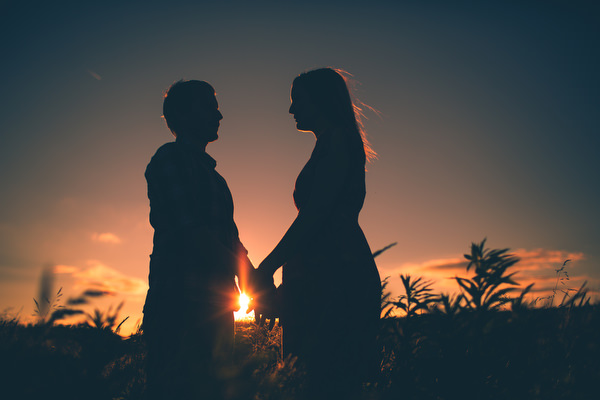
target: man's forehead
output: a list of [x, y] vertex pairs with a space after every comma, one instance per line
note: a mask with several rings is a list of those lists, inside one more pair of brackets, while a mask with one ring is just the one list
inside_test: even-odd
[[218, 105], [215, 93], [211, 91], [199, 90], [193, 96], [192, 103], [203, 106], [214, 106]]

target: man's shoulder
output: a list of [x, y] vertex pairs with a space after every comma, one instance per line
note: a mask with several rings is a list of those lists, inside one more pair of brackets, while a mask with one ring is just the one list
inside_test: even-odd
[[146, 169], [146, 175], [152, 171], [158, 169], [160, 170], [165, 168], [169, 168], [173, 166], [178, 163], [180, 156], [178, 147], [175, 142], [168, 142], [159, 147], [155, 153], [152, 157]]
[[152, 157], [150, 161], [150, 165], [154, 163], [172, 162], [172, 160], [176, 160], [180, 158], [180, 150], [178, 145], [174, 142], [168, 142], [159, 147], [155, 153]]
[[177, 145], [175, 141], [166, 143], [159, 147], [152, 158], [152, 159], [159, 158], [167, 157], [176, 156], [179, 150]]

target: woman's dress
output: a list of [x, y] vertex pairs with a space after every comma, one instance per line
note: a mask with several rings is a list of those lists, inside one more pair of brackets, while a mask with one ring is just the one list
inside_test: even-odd
[[[283, 344], [285, 353], [295, 355], [306, 367], [308, 377], [313, 386], [334, 391], [347, 383], [359, 384], [372, 376], [379, 366], [376, 339], [380, 314], [381, 282], [370, 248], [357, 220], [365, 198], [365, 155], [360, 137], [352, 138], [335, 131], [320, 135], [310, 158], [298, 177], [295, 185], [294, 200], [300, 215], [304, 212], [315, 213], [318, 221], [309, 238], [303, 241], [295, 256], [283, 266], [282, 305]], [[322, 190], [332, 184], [335, 190]]]

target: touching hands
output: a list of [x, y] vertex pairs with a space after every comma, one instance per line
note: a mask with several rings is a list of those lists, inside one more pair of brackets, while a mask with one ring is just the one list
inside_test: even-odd
[[250, 280], [253, 291], [253, 300], [250, 307], [248, 308], [249, 312], [254, 308], [255, 316], [255, 320], [258, 325], [263, 326], [268, 319], [270, 321], [268, 327], [270, 331], [274, 326], [275, 320], [279, 315], [279, 306], [277, 296], [277, 290], [274, 284], [273, 275], [267, 272], [259, 267], [259, 268], [252, 271], [250, 275]]

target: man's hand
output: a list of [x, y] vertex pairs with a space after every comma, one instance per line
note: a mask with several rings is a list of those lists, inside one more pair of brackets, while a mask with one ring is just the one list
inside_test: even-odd
[[271, 330], [274, 326], [275, 322], [275, 318], [279, 316], [279, 306], [277, 296], [277, 290], [274, 283], [272, 274], [265, 273], [260, 268], [253, 271], [251, 275], [251, 285], [254, 289], [252, 302], [248, 309], [250, 311], [254, 308], [255, 316], [255, 320], [258, 325], [263, 326], [268, 319], [269, 321], [268, 329]]

